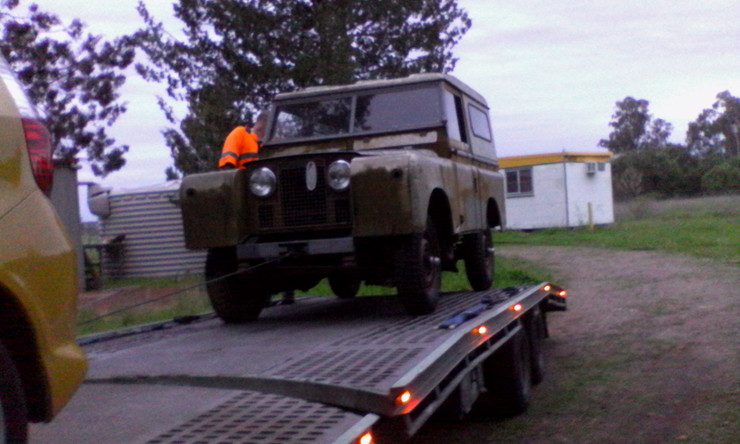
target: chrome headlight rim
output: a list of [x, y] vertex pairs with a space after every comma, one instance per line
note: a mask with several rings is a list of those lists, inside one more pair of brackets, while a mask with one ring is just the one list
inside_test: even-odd
[[269, 167], [261, 167], [251, 172], [249, 182], [249, 187], [252, 194], [259, 198], [266, 198], [272, 196], [276, 189], [277, 179], [275, 174]]
[[327, 183], [331, 189], [337, 192], [341, 192], [346, 190], [349, 188], [351, 175], [351, 169], [350, 164], [347, 160], [340, 159], [331, 163], [327, 169], [326, 176]]

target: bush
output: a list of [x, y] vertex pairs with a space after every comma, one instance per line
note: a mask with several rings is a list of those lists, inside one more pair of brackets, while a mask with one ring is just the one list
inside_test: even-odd
[[704, 192], [713, 194], [722, 193], [735, 193], [740, 191], [740, 157], [735, 156], [734, 158], [727, 159], [717, 164], [703, 174], [701, 178], [701, 187]]

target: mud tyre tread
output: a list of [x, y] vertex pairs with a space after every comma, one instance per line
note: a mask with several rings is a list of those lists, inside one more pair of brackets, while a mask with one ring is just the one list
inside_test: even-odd
[[438, 303], [441, 280], [440, 247], [435, 227], [432, 218], [427, 218], [426, 227], [424, 233], [412, 235], [406, 238], [401, 246], [397, 251], [395, 261], [395, 279], [398, 293], [407, 313], [411, 315], [423, 315], [433, 313]]
[[463, 237], [464, 260], [467, 278], [473, 290], [478, 291], [488, 290], [492, 285], [494, 277], [494, 257], [492, 240], [490, 230], [485, 230], [480, 232], [469, 234]]
[[218, 317], [225, 323], [242, 323], [256, 320], [269, 299], [270, 294], [258, 285], [241, 275], [236, 275], [213, 281], [238, 271], [238, 262], [235, 248], [231, 247], [209, 249], [207, 254], [206, 265], [207, 292], [212, 306]]

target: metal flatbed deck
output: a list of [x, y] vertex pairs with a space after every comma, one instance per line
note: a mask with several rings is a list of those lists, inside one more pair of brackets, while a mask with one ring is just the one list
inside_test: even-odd
[[[403, 428], [401, 435], [413, 434], [430, 417], [470, 371], [521, 328], [516, 318], [543, 301], [558, 305], [554, 292], [543, 290], [544, 284], [525, 288], [444, 294], [435, 314], [413, 318], [404, 313], [395, 296], [378, 296], [344, 300], [329, 298], [303, 298], [293, 305], [280, 305], [266, 309], [258, 323], [226, 326], [216, 319], [94, 343], [86, 347], [91, 363], [86, 387], [169, 387], [221, 390], [230, 394], [223, 402], [199, 409], [186, 420], [150, 428], [148, 434], [135, 437], [139, 442], [162, 443], [230, 442], [235, 443], [303, 442], [330, 443], [353, 443], [372, 428], [377, 437]], [[405, 392], [409, 399], [400, 400]]]

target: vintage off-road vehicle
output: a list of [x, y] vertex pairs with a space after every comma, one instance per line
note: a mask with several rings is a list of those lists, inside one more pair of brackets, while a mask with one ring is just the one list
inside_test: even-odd
[[494, 252], [490, 230], [504, 225], [504, 179], [499, 171], [485, 98], [457, 79], [443, 74], [420, 74], [401, 79], [359, 82], [351, 85], [316, 87], [277, 96], [270, 111], [270, 119], [258, 160], [248, 163], [246, 168], [185, 176], [180, 192], [187, 248], [208, 250], [205, 274], [210, 281], [208, 291], [214, 310], [226, 323], [254, 320], [272, 295], [285, 290], [310, 289], [325, 277], [338, 298], [355, 297], [361, 282], [396, 287], [406, 311], [411, 314], [426, 314], [434, 311], [438, 299], [441, 271], [455, 271], [458, 260], [463, 259], [471, 288], [484, 291], [492, 284]]

